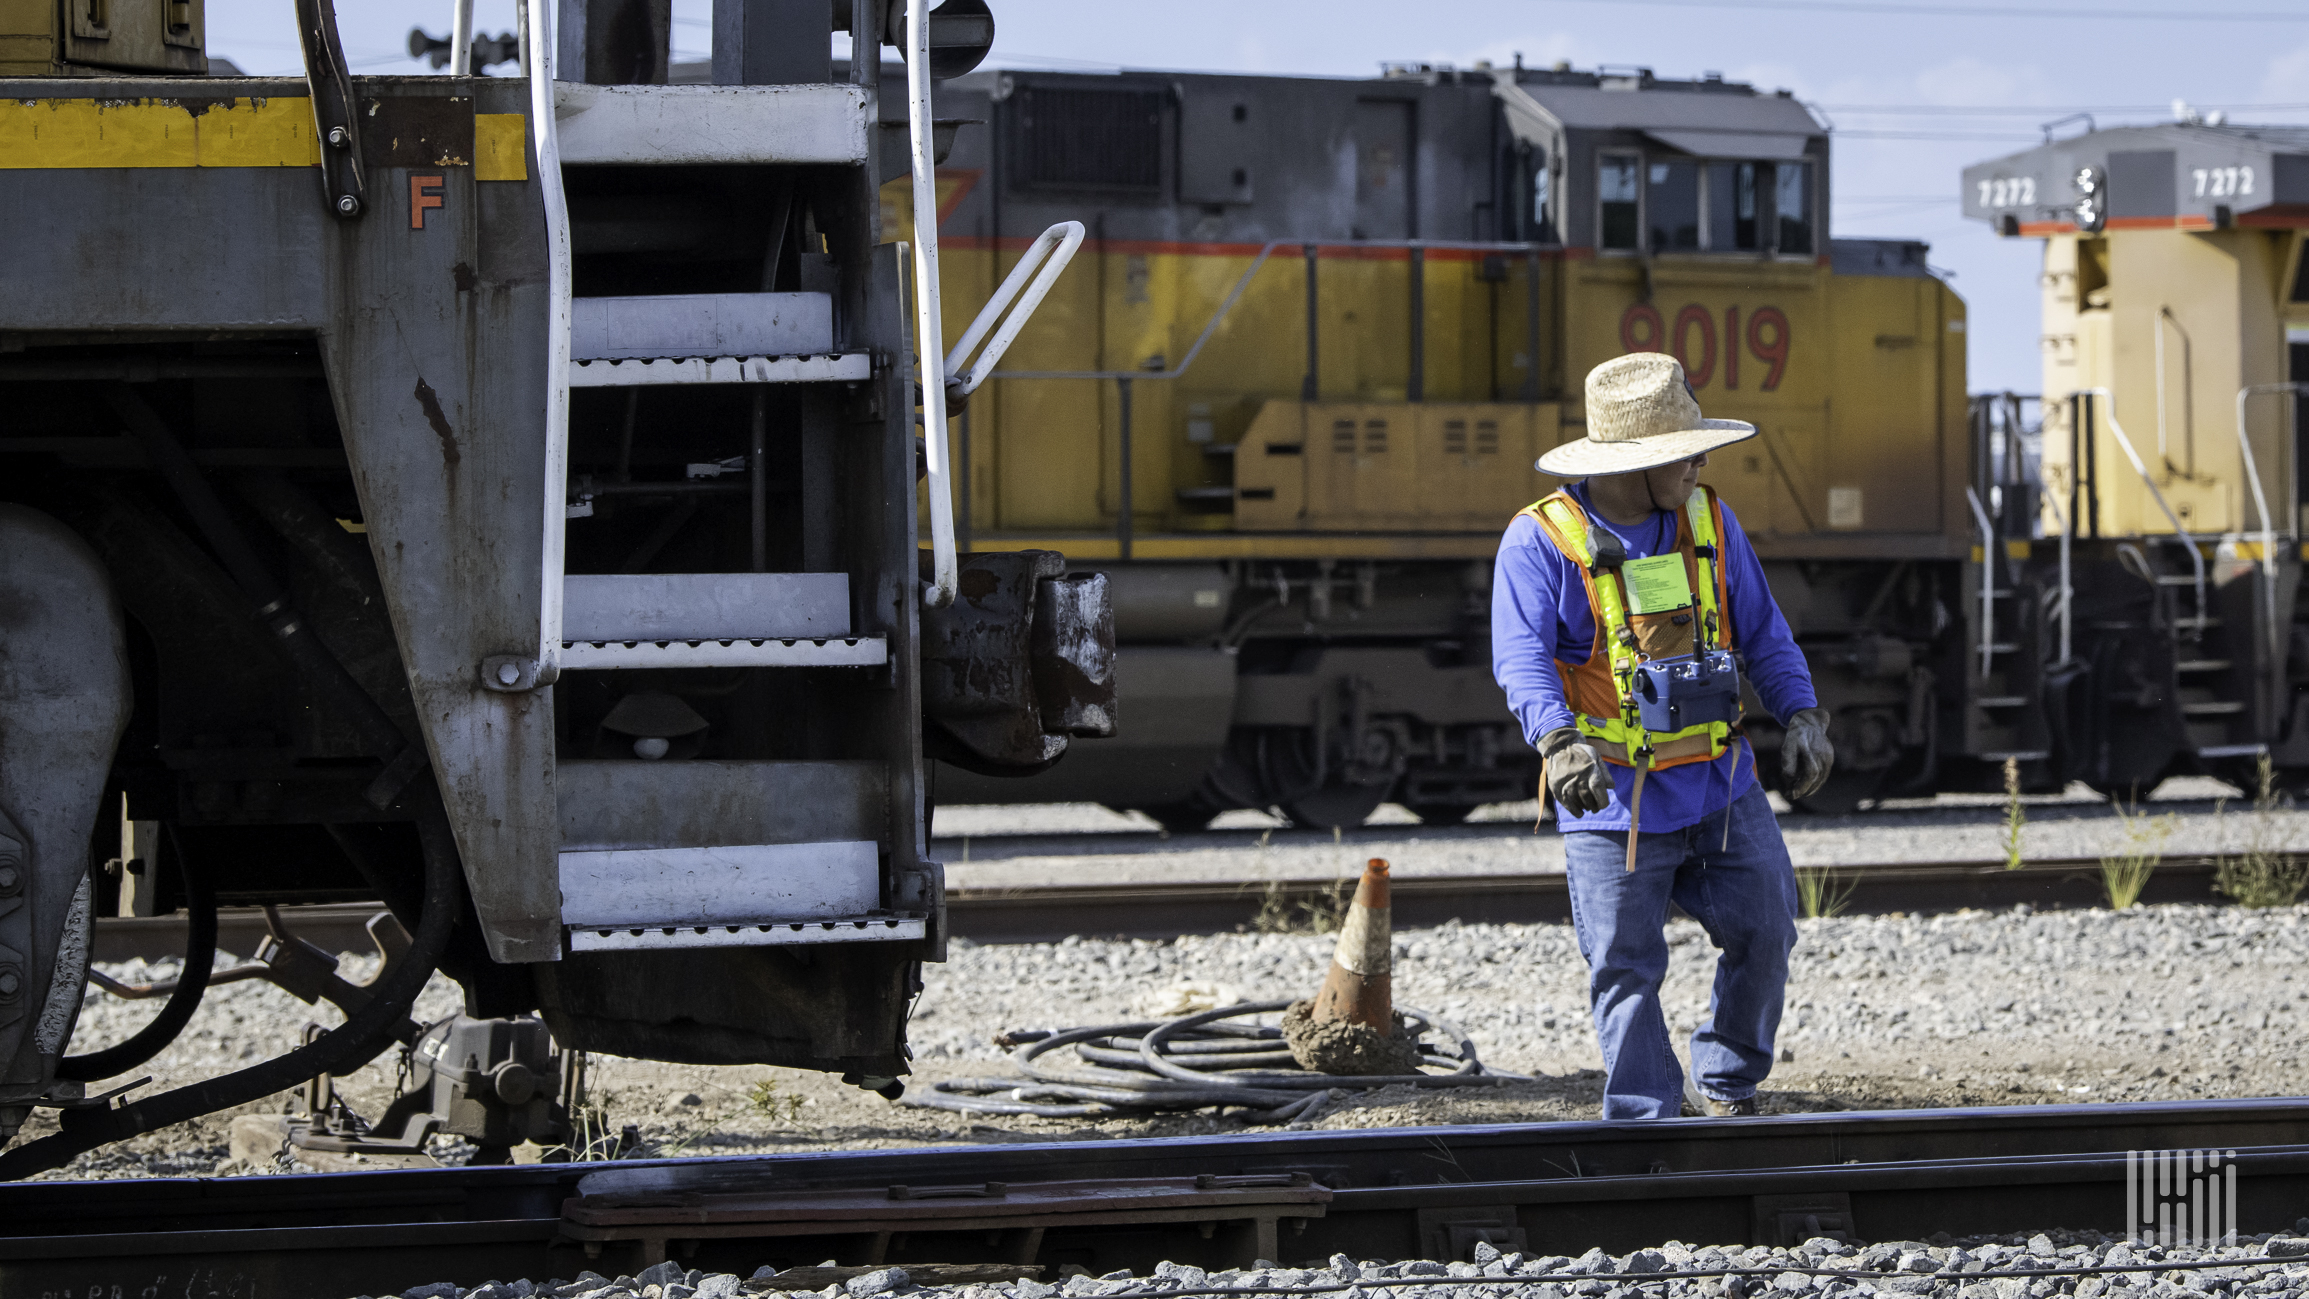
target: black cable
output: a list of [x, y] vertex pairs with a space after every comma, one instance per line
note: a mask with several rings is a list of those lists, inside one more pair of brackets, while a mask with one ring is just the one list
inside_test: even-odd
[[427, 864], [425, 906], [410, 948], [373, 988], [373, 995], [342, 1024], [304, 1046], [254, 1066], [114, 1108], [63, 1109], [59, 1116], [61, 1131], [0, 1154], [0, 1181], [15, 1180], [60, 1167], [83, 1152], [231, 1107], [259, 1101], [323, 1073], [344, 1075], [374, 1057], [392, 1037], [431, 975], [447, 943], [462, 896], [462, 873], [451, 830], [435, 783], [422, 782], [417, 821]]
[[110, 1047], [79, 1056], [67, 1056], [60, 1060], [55, 1074], [60, 1080], [90, 1082], [116, 1077], [152, 1059], [177, 1037], [203, 1000], [213, 966], [218, 934], [218, 905], [212, 882], [197, 868], [170, 826], [170, 846], [186, 895], [188, 934], [183, 967], [166, 1003], [151, 1021], [129, 1038]]

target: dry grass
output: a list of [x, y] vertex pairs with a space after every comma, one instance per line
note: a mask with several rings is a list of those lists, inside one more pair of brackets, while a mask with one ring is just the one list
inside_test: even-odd
[[2244, 850], [2237, 856], [2223, 855], [2216, 859], [2214, 888], [2240, 905], [2259, 908], [2292, 905], [2309, 883], [2309, 861], [2277, 848], [2283, 833], [2276, 820], [2286, 801], [2275, 789], [2271, 761], [2265, 754], [2259, 759], [2257, 787]]
[[2175, 813], [2153, 816], [2134, 805], [2131, 809], [2112, 797], [2110, 806], [2118, 819], [2121, 843], [2115, 852], [2100, 857], [2100, 869], [2108, 902], [2112, 910], [2125, 910], [2135, 905], [2161, 861], [2163, 847], [2179, 821]]
[[1843, 880], [1832, 867], [1798, 868], [1795, 873], [1802, 915], [1806, 918], [1832, 918], [1847, 910], [1858, 885], [1858, 879]]

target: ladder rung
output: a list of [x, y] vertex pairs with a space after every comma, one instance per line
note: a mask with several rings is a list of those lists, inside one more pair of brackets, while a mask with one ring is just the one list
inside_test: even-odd
[[2196, 628], [2201, 630], [2219, 627], [2224, 624], [2224, 620], [2218, 617], [2195, 617], [2174, 619], [2174, 626]]
[[2010, 695], [2012, 696], [1984, 696], [1974, 700], [1977, 705], [1985, 709], [1998, 709], [2024, 706], [2030, 702], [2027, 696]]
[[2176, 662], [2176, 671], [2180, 673], [2211, 672], [2227, 671], [2232, 665], [2232, 659], [2192, 659]]
[[2016, 750], [2012, 751], [1984, 751], [1974, 755], [1984, 760], [2000, 762], [2009, 759], [2024, 761], [2042, 760], [2051, 756], [2050, 750]]
[[1188, 487], [1176, 489], [1176, 497], [1182, 501], [1232, 501], [1235, 496], [1235, 489], [1231, 487]]
[[[2178, 587], [2193, 587], [2198, 580], [2192, 575], [2159, 574], [2156, 578], [2157, 584], [2161, 586]], [[2207, 585], [2212, 585], [2208, 578]]]
[[2219, 716], [2239, 714], [2245, 710], [2245, 703], [2238, 701], [2209, 701], [2205, 702], [2183, 703], [2180, 708], [2184, 716]]
[[598, 360], [573, 363], [569, 371], [571, 388], [688, 384], [760, 384], [859, 381], [872, 377], [872, 360], [867, 352], [831, 355], [694, 358], [675, 360]]
[[2017, 652], [2021, 647], [2018, 642], [1990, 642], [1987, 647], [1989, 654], [2001, 654]]

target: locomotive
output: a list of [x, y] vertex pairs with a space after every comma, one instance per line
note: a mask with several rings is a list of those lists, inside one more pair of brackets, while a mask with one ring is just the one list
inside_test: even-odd
[[[1017, 779], [940, 763], [939, 802], [1093, 800], [1189, 828], [1230, 807], [1276, 808], [1302, 826], [1353, 825], [1390, 799], [1445, 824], [1488, 802], [1531, 798], [1539, 766], [1491, 678], [1487, 589], [1498, 536], [1514, 512], [1557, 485], [1531, 466], [1541, 451], [1582, 435], [1581, 379], [1595, 364], [1635, 349], [1673, 352], [1709, 415], [1754, 422], [1762, 432], [1705, 471], [1749, 532], [1833, 717], [1839, 773], [1808, 807], [1995, 784], [2010, 757], [2041, 785], [2063, 768], [2040, 721], [2047, 652], [2037, 589], [2015, 588], [2007, 553], [2034, 544], [2035, 509], [1993, 405], [1976, 420], [1965, 391], [1965, 308], [1915, 242], [1834, 238], [1830, 133], [1794, 97], [1711, 76], [1677, 81], [1640, 68], [1506, 67], [1391, 66], [1375, 79], [980, 71], [948, 84], [942, 111], [980, 120], [940, 171], [944, 276], [966, 295], [995, 283], [1026, 236], [1063, 210], [1086, 219], [1094, 241], [956, 425], [959, 525], [970, 549], [1059, 548], [1114, 590], [1123, 731], [1045, 772]], [[1748, 736], [1768, 753], [1779, 731], [1750, 697]]]
[[[59, 1130], [0, 1153], [0, 1177], [51, 1169], [84, 1149], [351, 1070], [401, 1043], [416, 1087], [381, 1116], [353, 1116], [318, 1091], [302, 1141], [318, 1148], [411, 1150], [446, 1129], [501, 1160], [515, 1143], [568, 1137], [572, 1053], [816, 1068], [895, 1095], [920, 966], [945, 948], [941, 867], [925, 855], [923, 753], [932, 734], [987, 769], [1047, 767], [1076, 739], [1112, 731], [1112, 621], [1103, 583], [1044, 551], [960, 556], [943, 514], [918, 529], [916, 499], [949, 490], [940, 403], [968, 397], [972, 354], [914, 353], [941, 330], [934, 229], [881, 240], [878, 188], [906, 176], [931, 194], [941, 139], [929, 85], [974, 67], [993, 39], [982, 3], [721, 5], [710, 85], [671, 84], [665, 6], [579, 0], [528, 5], [517, 78], [473, 77], [470, 2], [459, 7], [448, 76], [352, 77], [326, 0], [298, 4], [305, 78], [208, 76], [199, 4], [58, 6], [0, 8], [0, 218], [11, 265], [0, 328], [0, 938], [0, 1140], [40, 1105], [59, 1111]], [[154, 1096], [114, 1084], [180, 1030], [203, 994], [221, 905], [381, 900], [384, 973], [356, 987], [277, 910], [259, 962], [270, 979], [347, 1017], [281, 1058]], [[94, 915], [188, 912], [187, 966], [152, 1025], [117, 1046], [71, 1054]], [[1060, 224], [1040, 276], [978, 313], [983, 369], [1071, 254], [1081, 228]], [[892, 107], [870, 57], [857, 71], [832, 61], [836, 31], [907, 59]], [[463, 985], [464, 1014], [426, 1027], [407, 1014], [434, 968]]]

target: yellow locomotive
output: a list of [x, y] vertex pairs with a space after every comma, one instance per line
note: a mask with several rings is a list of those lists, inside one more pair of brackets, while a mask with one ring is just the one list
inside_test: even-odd
[[[1978, 784], [2008, 756], [2052, 760], [2035, 700], [2042, 644], [2006, 587], [1982, 624], [1983, 533], [1967, 498], [2000, 499], [1966, 403], [1963, 302], [1925, 266], [1923, 244], [1831, 238], [1829, 135], [1793, 97], [1719, 79], [1477, 65], [1391, 67], [1379, 79], [979, 72], [942, 88], [940, 113], [987, 123], [964, 133], [941, 173], [943, 281], [967, 300], [993, 289], [1034, 233], [1064, 214], [1087, 221], [1092, 240], [990, 383], [951, 426], [967, 547], [1052, 549], [1108, 575], [1116, 599], [1122, 732], [1024, 780], [940, 767], [941, 801], [1096, 800], [1188, 827], [1227, 807], [1278, 807], [1302, 825], [1353, 825], [1387, 799], [1444, 822], [1494, 800], [1530, 797], [1536, 763], [1490, 678], [1486, 587], [1497, 537], [1512, 513], [1551, 488], [1532, 460], [1581, 432], [1580, 379], [1592, 365], [1631, 350], [1673, 351], [1710, 414], [1755, 422], [1764, 433], [1708, 469], [1752, 535], [1835, 718], [1840, 777], [1817, 805]], [[1778, 737], [1754, 708], [1750, 733], [1769, 749]], [[889, 189], [886, 227], [906, 220], [902, 194]]]

